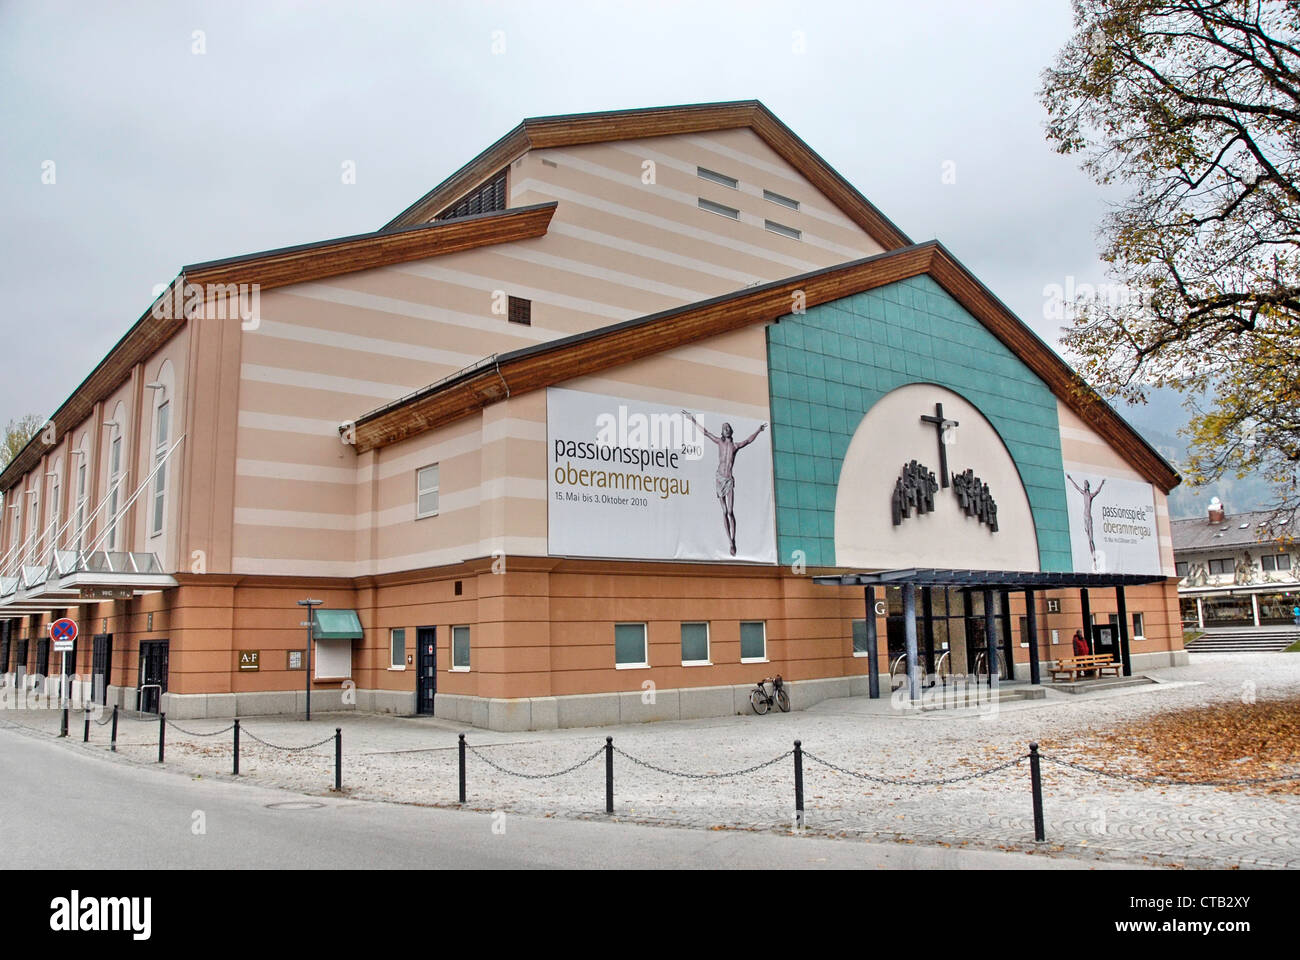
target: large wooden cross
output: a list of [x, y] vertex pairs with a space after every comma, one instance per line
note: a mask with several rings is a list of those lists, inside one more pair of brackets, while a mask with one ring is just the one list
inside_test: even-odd
[[947, 464], [946, 447], [943, 434], [945, 429], [949, 427], [957, 427], [958, 421], [944, 419], [942, 403], [935, 403], [935, 415], [922, 415], [920, 419], [924, 422], [931, 423], [936, 427], [939, 450], [939, 472], [942, 486], [946, 488], [949, 484], [949, 473]]

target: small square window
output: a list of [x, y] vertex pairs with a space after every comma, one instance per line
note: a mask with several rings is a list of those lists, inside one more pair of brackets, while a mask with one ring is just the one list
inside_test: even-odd
[[437, 515], [439, 502], [439, 464], [433, 464], [417, 470], [417, 519]]
[[1291, 557], [1287, 554], [1282, 554], [1277, 556], [1276, 561], [1276, 569], [1279, 571], [1289, 571], [1291, 568]]
[[508, 300], [508, 322], [526, 325], [531, 325], [531, 300], [510, 296]]
[[648, 666], [646, 635], [646, 625], [642, 623], [624, 623], [615, 625], [615, 659], [617, 668], [640, 667]]
[[1276, 571], [1276, 565], [1277, 557], [1273, 555], [1265, 555], [1261, 557], [1261, 569], [1264, 571]]
[[709, 626], [707, 622], [681, 623], [681, 656], [683, 665], [702, 665], [710, 663], [709, 648]]
[[406, 640], [404, 627], [390, 630], [390, 668], [404, 668], [406, 664]]
[[452, 626], [452, 670], [466, 671], [470, 669], [470, 626]]
[[742, 622], [740, 626], [741, 654], [741, 662], [758, 662], [767, 660], [765, 629], [765, 622]]
[[1188, 562], [1184, 561], [1180, 562], [1176, 562], [1175, 566], [1176, 574], [1180, 579], [1185, 579], [1188, 572]]

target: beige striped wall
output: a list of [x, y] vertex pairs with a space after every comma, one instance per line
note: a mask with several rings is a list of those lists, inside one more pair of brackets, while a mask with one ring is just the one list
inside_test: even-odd
[[[880, 248], [749, 130], [528, 152], [510, 166], [510, 206], [558, 200], [548, 236], [268, 291], [262, 296], [260, 328], [243, 334], [240, 355], [231, 570], [238, 573], [344, 576], [418, 568], [492, 553], [545, 554], [544, 396], [521, 398], [491, 407], [483, 416], [362, 457], [339, 441], [337, 425], [485, 357], [878, 252]], [[767, 418], [766, 358], [761, 328], [650, 360], [635, 373], [586, 378], [575, 388], [663, 399], [662, 384], [693, 384], [666, 400]], [[440, 516], [414, 522], [415, 469], [433, 461], [440, 465]], [[494, 290], [533, 300], [531, 328], [511, 324], [492, 311]], [[696, 207], [699, 195], [742, 210], [740, 223]], [[738, 178], [737, 190], [696, 177], [697, 164]], [[798, 242], [763, 229], [765, 217], [804, 231]], [[801, 201], [797, 212], [762, 198], [765, 188]], [[645, 162], [654, 163], [654, 183], [641, 181]]]

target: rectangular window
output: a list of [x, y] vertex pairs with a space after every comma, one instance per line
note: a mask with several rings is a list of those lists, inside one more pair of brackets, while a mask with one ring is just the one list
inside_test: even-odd
[[169, 423], [170, 407], [169, 402], [164, 402], [156, 409], [155, 475], [153, 485], [151, 528], [151, 535], [159, 535], [162, 531], [165, 518], [166, 466], [163, 460], [166, 454], [169, 440]]
[[702, 167], [697, 167], [697, 175], [699, 178], [723, 185], [733, 189], [738, 188], [738, 180], [727, 175]]
[[1181, 579], [1186, 578], [1188, 571], [1188, 562], [1185, 561], [1181, 562], [1176, 562], [1175, 567], [1177, 576]]
[[796, 240], [801, 240], [801, 231], [791, 227], [769, 220], [765, 220], [765, 229], [770, 232]]
[[683, 665], [702, 665], [710, 663], [709, 650], [709, 626], [707, 622], [681, 623], [681, 656]]
[[1233, 573], [1234, 569], [1232, 558], [1218, 558], [1209, 561], [1209, 571], [1211, 575], [1220, 575]]
[[865, 619], [852, 620], [852, 630], [853, 656], [867, 656], [869, 649]]
[[394, 669], [404, 669], [406, 664], [405, 635], [405, 629], [400, 628], [390, 630], [390, 667]]
[[452, 660], [451, 669], [455, 671], [468, 671], [470, 667], [470, 626], [453, 626], [451, 643], [452, 649]]
[[1140, 639], [1145, 637], [1144, 628], [1144, 615], [1140, 612], [1136, 612], [1132, 614], [1132, 636], [1136, 639]]
[[512, 296], [508, 296], [508, 322], [524, 325], [531, 325], [531, 300]]
[[765, 622], [742, 622], [740, 626], [741, 656], [741, 662], [758, 662], [767, 660], [765, 629]]
[[38, 639], [36, 647], [36, 659], [33, 665], [33, 673], [42, 677], [48, 676], [49, 665], [50, 643], [50, 639]]
[[417, 470], [417, 519], [434, 516], [438, 514], [439, 500], [439, 464], [433, 464]]
[[646, 627], [644, 623], [615, 624], [615, 656], [617, 668], [638, 667], [648, 666]]
[[1291, 568], [1291, 557], [1287, 554], [1279, 554], [1276, 559], [1276, 569], [1279, 571], [1289, 571]]
[[790, 208], [788, 209], [799, 210], [799, 201], [793, 199], [766, 189], [764, 189], [763, 194], [764, 199], [769, 201]]
[[703, 198], [698, 198], [698, 205], [700, 209], [727, 217], [734, 220], [739, 220], [739, 210], [728, 206], [710, 201]]
[[1263, 555], [1261, 558], [1261, 569], [1264, 571], [1276, 571], [1276, 556], [1272, 555]]

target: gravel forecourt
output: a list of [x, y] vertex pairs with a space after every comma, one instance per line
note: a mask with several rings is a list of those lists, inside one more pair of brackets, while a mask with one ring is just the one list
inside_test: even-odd
[[[334, 727], [343, 728], [345, 793], [356, 799], [453, 807], [457, 798], [457, 734], [465, 732], [469, 743], [467, 808], [537, 816], [604, 819], [605, 736], [615, 738], [615, 820], [699, 828], [790, 832], [795, 830], [792, 741], [803, 741], [806, 832], [815, 835], [1083, 856], [1162, 866], [1300, 868], [1300, 798], [1250, 788], [1231, 790], [1195, 785], [1155, 786], [1097, 776], [1043, 763], [1047, 843], [1034, 844], [1029, 768], [1024, 758], [1031, 740], [1069, 741], [1153, 713], [1223, 701], [1300, 695], [1300, 654], [1194, 654], [1190, 666], [1148, 671], [1158, 683], [1075, 695], [1050, 689], [1045, 700], [1004, 702], [995, 710], [936, 710], [918, 714], [861, 698], [826, 701], [806, 711], [559, 731], [502, 733], [466, 728], [440, 720], [338, 713], [314, 717], [311, 723], [285, 717], [250, 717], [242, 722], [240, 778], [310, 794], [327, 793], [334, 783]], [[168, 725], [166, 766], [202, 777], [231, 777], [231, 720], [191, 720]], [[73, 713], [68, 748], [95, 750], [120, 762], [156, 762], [157, 719], [120, 716], [118, 753], [108, 755], [109, 727], [92, 721], [91, 744], [82, 745], [82, 716]], [[58, 734], [58, 710], [26, 709], [0, 712], [0, 722], [46, 738]], [[977, 778], [939, 785], [883, 784], [832, 769], [896, 780], [947, 779], [983, 771], [1019, 759], [1018, 763]], [[288, 747], [330, 741], [295, 753], [266, 746], [252, 738]], [[576, 766], [557, 777], [534, 778]]]

